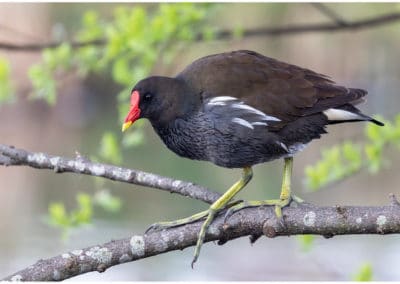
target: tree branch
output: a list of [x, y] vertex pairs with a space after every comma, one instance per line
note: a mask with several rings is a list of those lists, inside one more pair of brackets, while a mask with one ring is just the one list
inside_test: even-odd
[[[345, 25], [337, 23], [305, 24], [307, 25], [290, 25], [285, 27], [269, 28], [264, 28], [252, 29], [244, 31], [243, 37], [262, 36], [275, 36], [290, 35], [314, 32], [334, 32], [348, 30], [355, 30], [368, 28], [375, 27], [397, 21], [400, 21], [400, 13], [393, 13], [371, 18], [352, 22], [346, 21]], [[218, 33], [216, 39], [224, 39], [232, 37], [233, 33], [232, 31], [222, 31]]]
[[346, 21], [331, 9], [327, 6], [322, 3], [315, 2], [309, 3], [323, 14], [335, 22], [336, 24], [344, 26], [347, 26], [348, 24]]
[[[287, 236], [301, 234], [310, 234], [321, 235], [327, 238], [337, 235], [354, 234], [387, 234], [400, 233], [400, 205], [392, 194], [390, 205], [379, 207], [358, 207], [350, 206], [320, 207], [309, 204], [298, 204], [294, 203], [282, 210], [285, 222], [284, 228], [276, 218], [272, 207], [247, 208], [233, 214], [224, 225], [223, 220], [224, 213], [216, 218], [210, 227], [206, 236], [206, 242], [218, 240], [218, 244], [222, 245], [230, 240], [249, 235], [252, 243], [263, 235], [272, 238], [278, 236]], [[195, 245], [203, 220], [179, 227], [166, 229], [159, 231], [152, 231], [144, 235], [136, 235], [129, 238], [113, 241], [104, 244], [76, 250], [44, 260], [40, 260], [31, 266], [3, 279], [4, 280], [44, 281], [55, 280], [62, 280], [93, 271], [103, 272], [108, 268], [122, 263], [129, 262], [175, 250], [181, 250], [187, 247]]]
[[[356, 30], [375, 27], [395, 22], [400, 20], [400, 13], [393, 13], [355, 21], [348, 21], [340, 18], [326, 7], [318, 5], [317, 7], [327, 15], [329, 12], [329, 17], [334, 19], [335, 23], [323, 23], [299, 25], [289, 25], [285, 27], [278, 27], [258, 28], [245, 30], [241, 37], [268, 36], [276, 36], [291, 35], [315, 32], [333, 32], [351, 30]], [[19, 44], [3, 42], [0, 42], [0, 50], [6, 50], [16, 52], [20, 51], [27, 52], [39, 52], [47, 48], [54, 48], [64, 43], [70, 44], [72, 48], [78, 48], [95, 45], [98, 46], [107, 45], [107, 39], [95, 39], [95, 40], [83, 42], [76, 41], [68, 42], [33, 43], [25, 44]], [[235, 34], [235, 32], [231, 30], [221, 30], [216, 33], [215, 39], [218, 40], [231, 39]], [[201, 41], [204, 39], [202, 34], [199, 34], [196, 38], [197, 41]]]
[[212, 191], [204, 187], [188, 182], [161, 176], [151, 173], [104, 164], [92, 162], [83, 157], [79, 156], [74, 159], [69, 159], [64, 157], [54, 156], [42, 153], [35, 153], [5, 145], [0, 144], [0, 165], [11, 166], [23, 165], [41, 169], [50, 169], [57, 173], [69, 172], [74, 173], [101, 177], [116, 181], [140, 185], [163, 190], [199, 200], [210, 204], [219, 198], [220, 194]]
[[80, 42], [76, 41], [68, 42], [59, 42], [39, 43], [17, 44], [4, 42], [0, 42], [0, 49], [5, 50], [12, 51], [35, 52], [40, 52], [48, 48], [55, 48], [59, 46], [64, 43], [68, 43], [71, 47], [75, 49], [84, 47], [89, 46], [102, 46], [108, 43], [105, 39], [94, 39], [96, 40]]

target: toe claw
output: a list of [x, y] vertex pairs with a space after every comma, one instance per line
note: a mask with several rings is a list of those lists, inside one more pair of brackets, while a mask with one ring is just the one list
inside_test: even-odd
[[156, 230], [158, 225], [157, 224], [153, 224], [151, 225], [146, 229], [145, 234], [149, 233], [151, 231]]
[[304, 203], [304, 200], [299, 197], [295, 195], [292, 195], [291, 198], [291, 200], [297, 203]]
[[194, 264], [196, 261], [194, 258], [191, 263], [191, 268], [194, 269]]
[[281, 228], [286, 228], [286, 224], [284, 219], [282, 215], [280, 218], [279, 216], [278, 223]]
[[198, 257], [198, 253], [197, 252], [194, 256], [194, 257], [191, 263], [191, 268], [194, 269], [194, 265], [197, 261]]
[[224, 219], [224, 224], [226, 223], [228, 218], [230, 218], [234, 212], [234, 210], [232, 207], [228, 209], [225, 214]]

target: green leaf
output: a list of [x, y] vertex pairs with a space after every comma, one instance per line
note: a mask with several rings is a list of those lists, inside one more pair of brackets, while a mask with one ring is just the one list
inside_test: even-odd
[[372, 265], [369, 263], [364, 263], [359, 269], [358, 271], [352, 278], [353, 281], [372, 281], [373, 273]]
[[93, 11], [86, 11], [82, 18], [82, 23], [83, 27], [78, 33], [78, 39], [82, 41], [90, 41], [92, 40], [104, 38], [104, 32], [103, 27], [99, 20], [99, 16], [97, 12]]
[[342, 147], [343, 156], [347, 161], [346, 160], [347, 165], [347, 169], [346, 170], [352, 173], [353, 172], [358, 171], [362, 166], [362, 155], [361, 148], [360, 146], [350, 142], [345, 142]]
[[129, 133], [124, 134], [122, 142], [122, 145], [126, 148], [134, 147], [139, 145], [143, 144], [145, 140], [145, 136], [140, 126], [136, 125], [136, 122], [134, 128], [132, 131], [131, 129]]
[[244, 28], [239, 26], [235, 27], [233, 31], [233, 35], [234, 39], [241, 39], [243, 36], [244, 32]]
[[101, 190], [95, 194], [94, 199], [95, 204], [110, 212], [114, 213], [120, 210], [121, 206], [121, 199], [112, 195], [108, 190]]
[[101, 140], [100, 145], [99, 154], [102, 159], [108, 162], [110, 162], [116, 164], [120, 164], [122, 161], [122, 157], [116, 135], [110, 132], [105, 132]]
[[45, 99], [48, 104], [54, 105], [56, 101], [56, 84], [54, 80], [51, 72], [42, 64], [38, 64], [31, 66], [28, 72], [29, 77], [32, 82], [33, 86], [33, 90], [31, 94], [31, 98], [36, 99]]
[[78, 209], [75, 210], [71, 212], [71, 216], [70, 217], [73, 225], [75, 226], [79, 226], [83, 224], [87, 224], [91, 222], [93, 209], [92, 200], [91, 196], [85, 193], [78, 193], [77, 198], [78, 205]]
[[50, 224], [54, 226], [59, 227], [65, 228], [71, 226], [71, 224], [70, 220], [67, 215], [64, 204], [63, 204], [59, 202], [53, 202], [49, 204], [48, 211], [50, 219]]
[[368, 164], [368, 168], [371, 173], [376, 173], [381, 168], [382, 162], [382, 149], [383, 145], [381, 144], [367, 144], [365, 147], [365, 151], [367, 158]]
[[125, 58], [119, 58], [114, 62], [112, 70], [113, 79], [117, 82], [123, 85], [128, 85], [132, 84], [133, 81], [132, 70], [130, 70], [129, 65], [130, 61]]
[[382, 139], [382, 137], [380, 131], [380, 127], [374, 124], [370, 123], [366, 125], [366, 134], [367, 138], [374, 142], [381, 141]]
[[299, 241], [301, 249], [304, 252], [309, 252], [312, 248], [314, 243], [315, 237], [314, 235], [300, 235], [302, 236], [298, 236], [297, 239]]
[[72, 49], [70, 45], [66, 43], [64, 43], [59, 46], [55, 48], [51, 49], [47, 49], [43, 51], [43, 59], [44, 63], [48, 69], [54, 72], [56, 70], [60, 68], [67, 69], [72, 65]]
[[206, 28], [204, 28], [202, 32], [202, 36], [205, 41], [211, 41], [215, 39], [216, 37], [216, 30], [214, 28], [208, 27]]
[[361, 169], [362, 165], [362, 154], [361, 147], [351, 142], [345, 142], [328, 149], [324, 149], [321, 151], [322, 157], [314, 166], [307, 166], [305, 170], [306, 180], [306, 186], [310, 189], [314, 191], [328, 184], [342, 179]]
[[10, 78], [10, 67], [8, 61], [0, 57], [0, 105], [3, 103], [8, 103], [12, 101], [14, 97], [13, 96], [13, 89], [11, 85]]

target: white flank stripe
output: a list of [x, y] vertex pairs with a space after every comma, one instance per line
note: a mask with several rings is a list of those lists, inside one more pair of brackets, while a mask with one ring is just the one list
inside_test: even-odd
[[281, 147], [288, 152], [289, 152], [289, 150], [285, 144], [281, 142], [277, 141], [277, 144]]
[[281, 121], [281, 120], [275, 117], [267, 115], [263, 115], [266, 117], [262, 118], [265, 120], [272, 121]]
[[217, 106], [226, 106], [226, 103], [222, 101], [220, 102], [211, 102], [207, 103], [208, 105]]
[[332, 121], [349, 120], [358, 119], [362, 118], [362, 117], [355, 113], [354, 113], [344, 110], [332, 108], [329, 109], [322, 112], [328, 119], [328, 120]]
[[250, 124], [255, 125], [260, 125], [267, 126], [268, 124], [264, 122], [254, 122]]
[[280, 121], [281, 120], [277, 118], [272, 116], [269, 116], [262, 112], [248, 105], [241, 103], [237, 103], [239, 104], [233, 104], [232, 107], [233, 108], [247, 110], [263, 117], [263, 120], [278, 121]]
[[254, 126], [253, 128], [252, 124], [245, 120], [240, 118], [233, 118], [231, 121], [235, 123], [239, 124], [245, 127], [252, 129], [254, 129]]
[[236, 98], [228, 96], [218, 96], [220, 97], [215, 97], [210, 100], [209, 100], [208, 104], [213, 104], [221, 102], [231, 101], [233, 100], [237, 100]]

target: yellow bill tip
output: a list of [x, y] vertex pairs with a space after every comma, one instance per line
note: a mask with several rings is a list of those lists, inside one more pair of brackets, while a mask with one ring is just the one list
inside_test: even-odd
[[124, 123], [123, 122], [122, 128], [122, 132], [126, 131], [132, 124], [133, 123], [129, 121]]

